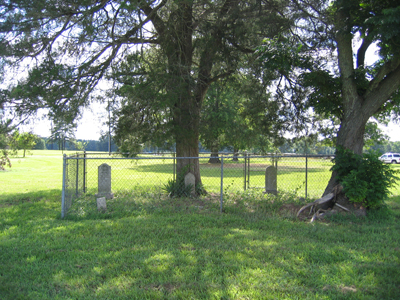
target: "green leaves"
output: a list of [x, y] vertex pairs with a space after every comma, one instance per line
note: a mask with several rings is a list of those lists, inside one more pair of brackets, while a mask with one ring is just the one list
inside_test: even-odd
[[67, 122], [71, 122], [79, 113], [79, 107], [88, 100], [87, 94], [82, 91], [88, 87], [85, 78], [78, 79], [77, 71], [72, 67], [56, 63], [49, 60], [37, 66], [30, 71], [27, 78], [12, 89], [9, 94], [9, 99], [13, 102], [18, 104], [15, 109], [21, 115], [34, 113], [41, 108], [49, 108], [53, 117], [57, 118], [61, 118]]
[[11, 161], [8, 156], [9, 155], [7, 150], [3, 149], [0, 149], [0, 171], [3, 170], [5, 170], [5, 167], [7, 167], [11, 168], [12, 164], [11, 165]]
[[288, 38], [280, 37], [272, 39], [264, 39], [262, 46], [258, 48], [259, 58], [263, 63], [265, 70], [270, 70], [270, 72], [276, 72], [280, 73], [287, 74], [297, 67], [306, 68], [310, 67], [310, 61], [308, 57], [301, 55], [304, 45]]
[[343, 185], [345, 194], [351, 202], [360, 203], [364, 204], [368, 208], [377, 208], [383, 205], [390, 194], [390, 190], [389, 189], [395, 185], [398, 178], [398, 171], [394, 170], [391, 166], [383, 163], [378, 159], [378, 155], [374, 153], [367, 153], [362, 156], [356, 154], [350, 150], [338, 147], [336, 152], [336, 156], [334, 160], [335, 164], [332, 168], [332, 170], [337, 172], [337, 180]]
[[371, 33], [375, 36], [380, 39], [379, 45], [381, 48], [380, 54], [385, 57], [394, 53], [399, 56], [400, 50], [399, 46], [400, 42], [400, 6], [397, 2], [397, 7], [389, 7], [383, 9], [374, 16], [366, 20], [366, 25], [372, 27]]
[[303, 85], [308, 88], [311, 88], [312, 92], [308, 96], [308, 100], [307, 107], [313, 107], [317, 113], [325, 117], [332, 115], [338, 118], [341, 118], [343, 113], [342, 103], [341, 86], [341, 79], [335, 76], [329, 72], [325, 70], [314, 70], [316, 71], [306, 72], [302, 76]]

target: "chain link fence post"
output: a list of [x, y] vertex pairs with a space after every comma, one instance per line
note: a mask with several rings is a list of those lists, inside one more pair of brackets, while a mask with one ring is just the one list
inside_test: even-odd
[[76, 162], [76, 181], [75, 185], [76, 185], [75, 189], [76, 197], [78, 197], [79, 193], [79, 153], [77, 153], [76, 156], [77, 157]]
[[223, 185], [224, 169], [224, 158], [225, 157], [221, 156], [221, 178], [220, 195], [220, 211], [222, 214], [223, 210]]
[[86, 156], [86, 152], [84, 149], [83, 156], [83, 191], [84, 195], [86, 192], [86, 171], [87, 173], [86, 168], [86, 162], [87, 164]]
[[306, 153], [305, 158], [305, 198], [307, 201], [308, 187], [308, 156]]
[[66, 154], [64, 154], [63, 157], [63, 171], [62, 188], [62, 195], [61, 214], [61, 218], [63, 218], [65, 217], [66, 209], [66, 201], [65, 197], [66, 191], [66, 175], [67, 163]]
[[247, 167], [247, 153], [245, 150], [244, 155], [244, 191], [246, 190], [247, 174], [246, 175]]
[[173, 155], [173, 179], [175, 182], [176, 178], [176, 152], [174, 152]]
[[251, 163], [250, 162], [251, 155], [249, 152], [247, 160], [247, 189], [250, 189], [250, 167]]

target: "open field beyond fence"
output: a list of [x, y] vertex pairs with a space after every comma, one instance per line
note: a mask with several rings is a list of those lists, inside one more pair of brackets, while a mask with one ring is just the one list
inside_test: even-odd
[[[5, 172], [0, 172], [0, 299], [41, 299], [308, 299], [368, 299], [400, 299], [400, 199], [398, 185], [393, 191], [394, 196], [387, 201], [387, 207], [370, 213], [364, 219], [350, 216], [337, 216], [322, 222], [312, 223], [295, 218], [297, 210], [305, 203], [294, 194], [266, 195], [256, 188], [264, 173], [264, 167], [270, 162], [255, 162], [246, 191], [241, 181], [234, 181], [240, 175], [233, 162], [226, 162], [227, 185], [224, 200], [224, 212], [220, 214], [218, 197], [213, 192], [199, 198], [169, 198], [158, 189], [156, 193], [146, 189], [140, 194], [129, 188], [138, 180], [149, 184], [161, 175], [170, 176], [171, 168], [162, 169], [160, 164], [130, 163], [128, 172], [124, 167], [121, 172], [129, 175], [117, 189], [119, 182], [113, 182], [116, 188], [115, 197], [107, 202], [107, 211], [98, 212], [92, 192], [88, 192], [77, 199], [66, 219], [60, 219], [62, 168], [62, 153], [55, 151], [34, 151], [31, 157], [13, 159], [13, 167]], [[278, 162], [278, 176], [286, 179], [281, 182], [297, 180], [302, 181], [288, 188], [298, 191], [304, 177], [293, 169], [293, 163]], [[330, 161], [326, 160], [314, 165], [310, 162], [309, 184], [319, 181], [325, 173], [329, 176]], [[213, 191], [213, 182], [219, 178], [212, 165], [202, 162], [202, 175], [205, 187]], [[139, 177], [140, 172], [148, 174], [148, 179]], [[92, 176], [88, 170], [88, 188]], [[116, 172], [119, 165], [111, 165]]]
[[[98, 159], [88, 160], [86, 180], [86, 187], [88, 192], [95, 193], [97, 188], [97, 167], [104, 161], [112, 167], [112, 189], [116, 191], [121, 190], [131, 190], [139, 186], [147, 188], [154, 186], [161, 187], [174, 177], [173, 161], [168, 154], [167, 158], [158, 158], [130, 160], [116, 160]], [[13, 167], [6, 172], [2, 177], [4, 184], [1, 194], [29, 191], [39, 191], [45, 189], [60, 189], [62, 185], [62, 153], [58, 151], [43, 151], [35, 150], [31, 156], [12, 158]], [[329, 159], [308, 157], [306, 178], [306, 162], [304, 157], [286, 157], [279, 160], [277, 164], [278, 181], [278, 191], [294, 192], [300, 197], [306, 197], [306, 181], [307, 179], [307, 197], [312, 199], [318, 197], [322, 194], [331, 175], [330, 170], [332, 163]], [[244, 161], [241, 157], [236, 163], [227, 157], [224, 161], [224, 191], [244, 191]], [[247, 178], [246, 189], [265, 189], [265, 168], [276, 163], [267, 158], [250, 158], [250, 173]], [[209, 164], [208, 157], [200, 160], [202, 182], [207, 191], [214, 193], [220, 193], [221, 177], [221, 164]], [[392, 190], [393, 195], [400, 195], [400, 185]], [[400, 165], [393, 165], [395, 169], [400, 169]], [[70, 155], [75, 152], [65, 152]]]
[[[111, 166], [112, 174], [112, 187], [115, 191], [119, 190], [134, 189], [138, 187], [149, 189], [155, 186], [158, 188], [174, 178], [174, 161], [170, 157], [166, 158], [142, 157], [139, 159], [128, 160], [124, 159], [118, 160], [97, 159], [87, 160], [87, 185], [88, 191], [94, 191], [97, 187], [97, 168], [101, 163], [106, 163]], [[305, 172], [306, 164], [304, 156], [294, 158], [285, 158], [278, 162], [277, 173], [278, 171], [278, 190], [296, 192], [303, 197], [305, 196], [306, 173]], [[308, 158], [308, 197], [316, 197], [322, 194], [330, 177], [330, 168], [332, 164], [329, 160], [318, 158], [319, 159]], [[238, 161], [233, 162], [231, 158], [224, 159], [223, 170], [223, 180], [224, 190], [229, 190], [234, 192], [240, 190], [244, 190], [244, 158], [240, 156]], [[200, 170], [203, 184], [206, 190], [213, 193], [219, 193], [221, 184], [221, 164], [212, 164], [208, 163], [208, 158], [200, 159]], [[251, 158], [249, 172], [247, 179], [246, 188], [265, 189], [265, 169], [273, 163], [267, 158]]]
[[[222, 209], [225, 196], [229, 194], [252, 189], [262, 193], [271, 188], [266, 188], [266, 168], [273, 166], [277, 177], [273, 179], [277, 186], [271, 187], [281, 193], [289, 193], [306, 199], [321, 196], [327, 184], [330, 176], [331, 158], [320, 156], [263, 156], [247, 154], [235, 156], [220, 155], [218, 163], [209, 163], [209, 156], [186, 158], [190, 164], [198, 161], [204, 190], [211, 194], [220, 194], [221, 209]], [[98, 174], [99, 167], [106, 165], [107, 181], [111, 182], [112, 192], [130, 191], [139, 194], [143, 192], [166, 193], [165, 186], [179, 176], [176, 171], [176, 166], [181, 158], [171, 155], [143, 154], [133, 158], [127, 158], [117, 154], [108, 155], [104, 153], [85, 153], [64, 156], [63, 198], [62, 215], [64, 217], [75, 200], [83, 194], [92, 195], [97, 193], [99, 180], [104, 181]]]

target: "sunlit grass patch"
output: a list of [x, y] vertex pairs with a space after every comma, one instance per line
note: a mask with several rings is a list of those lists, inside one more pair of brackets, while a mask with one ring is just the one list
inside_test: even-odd
[[[0, 207], [1, 282], [0, 293], [3, 299], [111, 299], [221, 299], [278, 299], [283, 298], [314, 299], [396, 299], [399, 295], [400, 278], [398, 241], [400, 237], [399, 216], [395, 215], [396, 223], [381, 215], [354, 222], [350, 219], [312, 224], [301, 221], [283, 212], [287, 207], [300, 205], [299, 200], [291, 195], [272, 196], [250, 191], [230, 195], [221, 214], [218, 197], [207, 195], [202, 198], [180, 199], [125, 191], [107, 202], [107, 212], [97, 212], [94, 197], [82, 197], [75, 205], [65, 221], [58, 217], [59, 194], [49, 194], [44, 197], [31, 196], [35, 201], [16, 202], [12, 205]], [[394, 199], [392, 205], [398, 205], [398, 199]]]
[[324, 222], [309, 223], [296, 218], [296, 209], [305, 203], [294, 193], [279, 193], [277, 197], [265, 194], [259, 188], [239, 191], [229, 188], [223, 190], [223, 213], [220, 212], [220, 195], [212, 192], [198, 198], [170, 198], [160, 189], [122, 189], [115, 192], [115, 197], [107, 202], [107, 211], [97, 211], [95, 194], [87, 193], [74, 202], [65, 220], [60, 219], [61, 190], [31, 187], [33, 191], [23, 191], [13, 187], [0, 195], [0, 299], [221, 299], [400, 299], [400, 197], [392, 197], [387, 202], [387, 207], [360, 219], [352, 216], [334, 217]]

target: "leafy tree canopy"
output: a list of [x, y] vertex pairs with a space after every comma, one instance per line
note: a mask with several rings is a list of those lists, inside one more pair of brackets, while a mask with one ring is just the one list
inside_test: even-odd
[[[0, 1], [0, 56], [13, 65], [28, 66], [28, 76], [2, 93], [19, 114], [28, 114], [42, 107], [50, 108], [53, 119], [62, 119], [69, 123], [79, 114], [80, 107], [86, 105], [96, 94], [96, 87], [108, 79], [117, 83], [116, 87], [123, 97], [122, 101], [116, 140], [141, 143], [149, 139], [169, 138], [175, 143], [178, 156], [197, 156], [198, 150], [200, 113], [204, 97], [211, 83], [237, 72], [243, 61], [251, 61], [255, 48], [264, 37], [272, 37], [289, 29], [296, 17], [304, 12], [296, 10], [291, 1], [258, 1], [222, 0], [212, 1], [196, 0], [130, 1], [116, 0], [94, 1], [90, 0], [76, 1], [33, 0], [29, 1]], [[198, 169], [195, 165], [194, 175], [199, 183], [200, 177]], [[182, 160], [182, 165], [178, 165], [178, 170], [184, 167], [188, 162]]]
[[[340, 0], [332, 2], [325, 1], [317, 10], [307, 1], [298, 1], [299, 9], [307, 10], [308, 15], [294, 34], [266, 40], [260, 50], [260, 57], [267, 71], [279, 73], [280, 79], [277, 88], [277, 97], [290, 98], [298, 115], [311, 108], [323, 119], [331, 119], [336, 134], [339, 128], [349, 133], [347, 122], [356, 119], [355, 114], [362, 115], [361, 126], [358, 136], [363, 137], [367, 122], [373, 116], [383, 123], [389, 117], [399, 113], [400, 59], [400, 39], [399, 28], [400, 18], [398, 12], [400, 8], [398, 1], [363, 1], [357, 0], [345, 1]], [[367, 64], [367, 52], [375, 46], [380, 59], [374, 63]], [[326, 126], [322, 126], [322, 132], [331, 135]], [[356, 147], [358, 152], [363, 143], [361, 139]], [[343, 137], [342, 146], [350, 147]], [[304, 119], [303, 125], [311, 121]]]

